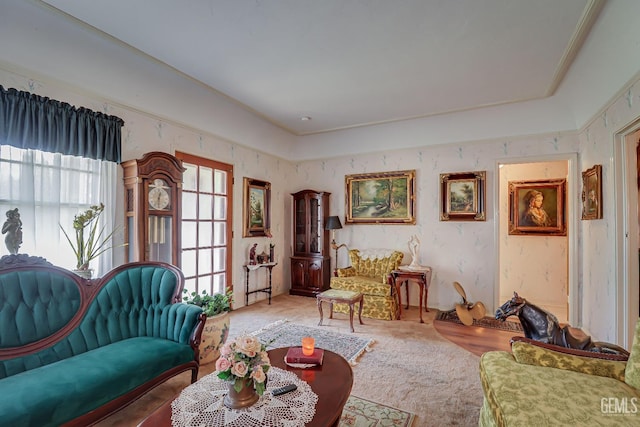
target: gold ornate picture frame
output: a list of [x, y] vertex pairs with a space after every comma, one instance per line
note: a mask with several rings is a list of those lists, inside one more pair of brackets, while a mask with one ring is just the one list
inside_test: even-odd
[[566, 179], [555, 179], [551, 180], [529, 181], [512, 181], [508, 182], [509, 190], [509, 235], [528, 235], [565, 236], [567, 231], [565, 213], [566, 187]]
[[486, 171], [476, 171], [474, 172], [450, 173], [440, 174], [440, 182], [441, 188], [440, 193], [440, 221], [486, 221], [485, 204], [485, 193]]
[[585, 220], [603, 219], [602, 206], [602, 165], [595, 165], [592, 167], [582, 172], [583, 188], [582, 193], [582, 219]]
[[406, 170], [402, 171], [347, 175], [345, 179], [346, 189], [346, 223], [351, 224], [415, 224], [416, 220], [415, 213], [415, 170]]
[[244, 187], [243, 220], [244, 224], [243, 237], [260, 237], [262, 236], [271, 237], [270, 228], [270, 212], [271, 184], [265, 181], [244, 177]]

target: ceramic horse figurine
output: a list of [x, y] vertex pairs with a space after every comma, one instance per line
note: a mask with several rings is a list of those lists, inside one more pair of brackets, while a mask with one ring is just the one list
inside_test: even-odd
[[593, 342], [590, 336], [579, 338], [571, 334], [569, 326], [561, 327], [557, 319], [554, 315], [539, 307], [533, 304], [529, 303], [514, 291], [514, 296], [497, 309], [495, 315], [495, 319], [504, 321], [508, 317], [513, 315], [518, 316], [526, 337], [534, 340], [569, 348], [612, 354], [629, 355], [629, 353], [623, 348], [613, 344], [602, 342]]

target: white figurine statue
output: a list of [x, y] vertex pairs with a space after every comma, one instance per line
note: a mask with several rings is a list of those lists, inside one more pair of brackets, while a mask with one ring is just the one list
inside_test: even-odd
[[412, 257], [411, 263], [408, 265], [409, 269], [420, 269], [422, 268], [419, 262], [419, 253], [420, 241], [417, 235], [412, 235], [408, 243], [409, 251]]

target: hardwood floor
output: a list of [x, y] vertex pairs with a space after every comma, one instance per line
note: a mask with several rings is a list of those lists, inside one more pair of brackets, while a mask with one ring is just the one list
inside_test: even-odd
[[510, 339], [514, 336], [525, 336], [520, 332], [510, 331], [474, 326], [467, 326], [447, 321], [434, 320], [434, 328], [444, 337], [455, 344], [479, 356], [488, 351], [497, 350], [510, 351]]

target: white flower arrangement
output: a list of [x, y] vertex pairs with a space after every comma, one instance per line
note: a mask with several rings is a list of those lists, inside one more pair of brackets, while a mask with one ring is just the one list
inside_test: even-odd
[[262, 396], [266, 388], [267, 373], [271, 365], [266, 349], [266, 345], [262, 344], [255, 336], [245, 334], [238, 337], [231, 342], [226, 343], [220, 350], [220, 356], [216, 362], [216, 366], [217, 376], [221, 379], [234, 382], [234, 388], [236, 392], [240, 392], [243, 387], [246, 380], [252, 379], [254, 387], [258, 395]]

